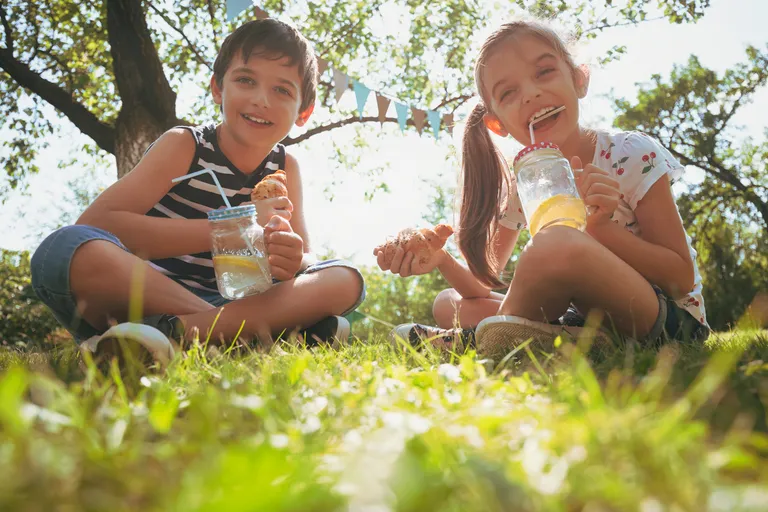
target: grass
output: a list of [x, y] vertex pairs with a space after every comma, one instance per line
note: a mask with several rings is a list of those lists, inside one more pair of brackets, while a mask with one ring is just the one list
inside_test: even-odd
[[658, 510], [763, 510], [768, 500], [768, 433], [768, 331], [721, 334], [702, 346], [669, 345], [657, 351], [630, 345], [616, 349], [586, 352], [566, 341], [551, 355], [529, 345], [503, 364], [478, 359], [473, 353], [450, 357], [399, 350], [375, 339], [336, 351], [282, 346], [268, 354], [210, 355], [194, 349], [163, 373], [132, 379], [115, 370], [105, 377], [91, 366], [82, 370], [71, 348], [48, 353], [20, 350], [0, 351], [0, 510], [56, 511], [85, 510], [359, 511]]

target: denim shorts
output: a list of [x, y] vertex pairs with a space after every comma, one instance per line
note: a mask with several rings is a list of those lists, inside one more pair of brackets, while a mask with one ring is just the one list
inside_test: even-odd
[[[96, 240], [103, 240], [113, 243], [125, 251], [130, 252], [115, 235], [99, 228], [85, 225], [74, 225], [60, 228], [47, 237], [36, 250], [31, 259], [32, 286], [38, 297], [52, 312], [55, 317], [73, 336], [79, 342], [102, 333], [79, 316], [70, 285], [70, 268], [72, 259], [77, 249], [85, 243]], [[325, 260], [310, 266], [298, 274], [311, 274], [330, 267], [341, 267], [353, 269], [363, 283], [361, 295], [356, 302], [344, 315], [354, 310], [363, 302], [366, 293], [363, 278], [358, 269], [350, 263], [343, 260]], [[176, 281], [186, 289], [215, 307], [223, 306], [231, 301], [222, 297], [219, 293], [190, 287], [182, 282]]]
[[[667, 297], [659, 287], [652, 285], [659, 301], [659, 313], [652, 329], [641, 341], [648, 343], [656, 343], [674, 340], [684, 342], [701, 342], [707, 339], [711, 332], [709, 328], [693, 317], [690, 313], [679, 306], [674, 300]], [[585, 316], [572, 304], [565, 315], [559, 320], [561, 324], [582, 327], [586, 320]]]

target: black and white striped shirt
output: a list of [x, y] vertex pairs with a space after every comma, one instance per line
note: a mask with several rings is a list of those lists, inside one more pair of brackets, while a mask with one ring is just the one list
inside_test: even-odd
[[[216, 133], [216, 124], [211, 123], [195, 127], [181, 126], [191, 132], [196, 142], [195, 156], [187, 174], [208, 168], [214, 171], [232, 206], [237, 206], [250, 200], [251, 189], [267, 175], [279, 169], [285, 169], [285, 148], [282, 144], [277, 144], [255, 171], [246, 175], [234, 166], [219, 148]], [[204, 174], [178, 183], [162, 198], [145, 215], [162, 218], [207, 219], [207, 212], [225, 206], [211, 175]], [[150, 260], [150, 265], [167, 276], [189, 287], [215, 292], [217, 289], [211, 253], [206, 252], [169, 258]]]

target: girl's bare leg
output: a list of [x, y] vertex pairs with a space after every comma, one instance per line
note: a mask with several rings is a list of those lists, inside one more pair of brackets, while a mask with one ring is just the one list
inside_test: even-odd
[[463, 299], [456, 290], [451, 288], [440, 292], [433, 303], [433, 313], [437, 326], [444, 329], [449, 329], [457, 327], [466, 328], [473, 328], [483, 319], [497, 314], [500, 306], [504, 298], [503, 294], [492, 292], [488, 298]]

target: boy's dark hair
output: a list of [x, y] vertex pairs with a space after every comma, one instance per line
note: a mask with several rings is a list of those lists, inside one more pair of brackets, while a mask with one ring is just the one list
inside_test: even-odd
[[233, 59], [240, 51], [245, 62], [253, 55], [276, 60], [288, 57], [291, 65], [298, 65], [299, 75], [302, 79], [300, 113], [315, 103], [317, 80], [317, 61], [313, 50], [307, 39], [295, 28], [278, 20], [270, 19], [249, 21], [239, 27], [225, 39], [214, 63], [213, 72], [217, 84], [221, 89], [223, 78]]

